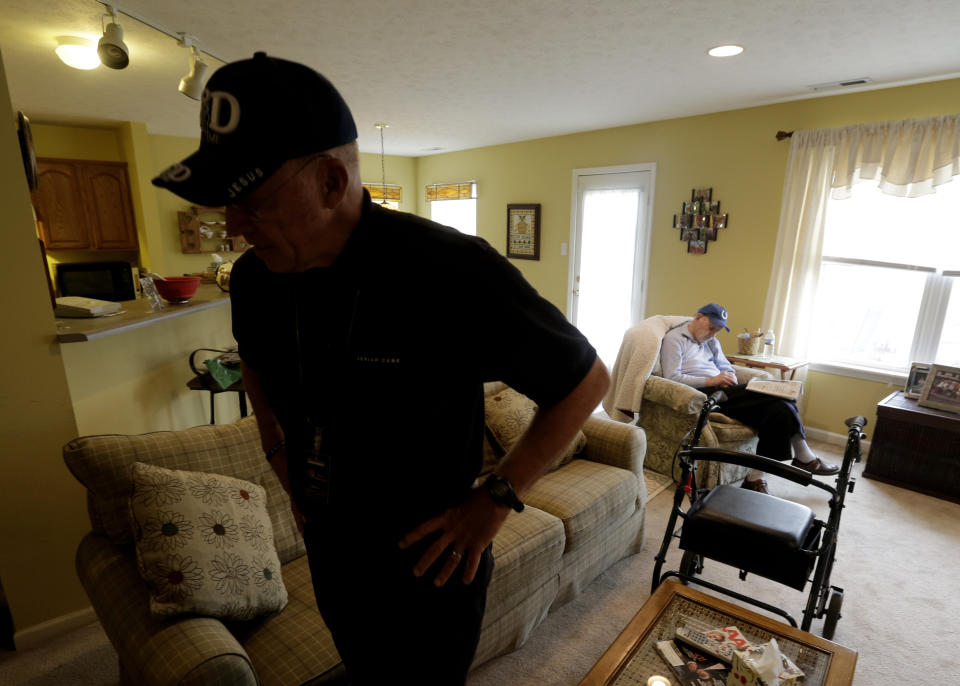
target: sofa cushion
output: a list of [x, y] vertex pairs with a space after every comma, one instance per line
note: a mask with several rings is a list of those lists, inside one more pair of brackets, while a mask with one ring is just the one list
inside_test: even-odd
[[[536, 404], [524, 395], [507, 386], [485, 396], [485, 409], [487, 437], [491, 442], [495, 459], [490, 465], [491, 457], [485, 450], [483, 472], [492, 471], [499, 459], [508, 452], [520, 438], [533, 420], [538, 408]], [[587, 446], [587, 438], [581, 429], [550, 469], [555, 469], [568, 463]]]
[[482, 621], [485, 627], [524, 600], [549, 579], [559, 574], [560, 561], [564, 548], [564, 532], [562, 524], [557, 518], [534, 507], [526, 507], [521, 513], [511, 512], [493, 541], [494, 571], [487, 595], [487, 610]]
[[94, 533], [105, 535], [115, 544], [130, 543], [134, 539], [129, 518], [129, 497], [132, 490], [131, 467], [137, 461], [172, 469], [216, 473], [243, 479], [264, 487], [267, 495], [267, 509], [271, 519], [279, 558], [284, 563], [305, 553], [305, 548], [290, 511], [290, 500], [272, 469], [263, 457], [255, 417], [251, 416], [232, 424], [200, 426], [180, 431], [155, 432], [139, 435], [106, 435], [78, 437], [62, 448], [65, 462], [73, 474], [87, 489], [88, 510]]
[[246, 651], [262, 686], [286, 686], [292, 684], [304, 684], [319, 676], [335, 673], [341, 660], [329, 631], [317, 609], [309, 569], [307, 556], [303, 556], [283, 566], [283, 576], [289, 595], [288, 605], [280, 615], [228, 625]]
[[133, 491], [130, 500], [131, 520], [135, 531], [137, 559], [141, 575], [151, 588], [150, 607], [153, 614], [170, 615], [192, 613], [229, 619], [246, 619], [279, 611], [287, 604], [287, 593], [281, 577], [281, 566], [274, 546], [272, 526], [267, 514], [264, 488], [247, 481], [216, 474], [170, 470], [138, 462], [132, 468]]
[[546, 511], [562, 520], [566, 539], [565, 552], [569, 552], [590, 541], [601, 530], [610, 526], [612, 522], [623, 521], [637, 509], [639, 482], [637, 475], [630, 471], [585, 460], [575, 460], [563, 468], [547, 474], [534, 484], [524, 495], [525, 504]]

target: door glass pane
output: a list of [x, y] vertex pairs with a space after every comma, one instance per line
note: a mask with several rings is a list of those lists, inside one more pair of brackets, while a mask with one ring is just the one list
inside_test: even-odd
[[579, 290], [576, 324], [596, 349], [601, 360], [609, 367], [613, 365], [625, 331], [632, 325], [631, 311], [635, 266], [636, 234], [641, 190], [635, 189], [589, 190], [582, 194], [583, 217], [582, 222], [579, 283], [574, 286]]
[[814, 327], [810, 334], [810, 354], [815, 360], [889, 369], [909, 368], [911, 347], [927, 274], [916, 271], [824, 262], [822, 266], [817, 292]]
[[957, 286], [959, 280], [956, 276], [949, 279], [952, 284], [950, 297], [935, 362], [941, 364], [960, 367], [960, 290]]

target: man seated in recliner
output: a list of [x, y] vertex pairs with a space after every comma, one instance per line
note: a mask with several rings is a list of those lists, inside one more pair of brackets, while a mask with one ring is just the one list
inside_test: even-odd
[[[825, 463], [816, 456], [807, 444], [796, 402], [746, 390], [745, 384], [738, 384], [734, 368], [725, 357], [715, 336], [721, 328], [729, 331], [727, 309], [712, 303], [700, 308], [692, 321], [673, 327], [663, 338], [660, 356], [663, 377], [694, 387], [708, 394], [722, 389], [727, 397], [720, 405], [719, 411], [756, 430], [759, 438], [757, 454], [781, 461], [793, 458], [792, 465], [818, 475], [837, 474], [840, 466]], [[768, 492], [763, 472], [753, 469], [741, 485], [745, 488], [764, 493]]]

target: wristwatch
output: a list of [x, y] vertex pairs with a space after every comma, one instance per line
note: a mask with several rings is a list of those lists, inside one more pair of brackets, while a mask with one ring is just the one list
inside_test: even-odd
[[490, 496], [495, 502], [507, 505], [517, 512], [522, 512], [524, 508], [524, 504], [516, 494], [509, 480], [492, 473], [483, 483], [483, 484]]

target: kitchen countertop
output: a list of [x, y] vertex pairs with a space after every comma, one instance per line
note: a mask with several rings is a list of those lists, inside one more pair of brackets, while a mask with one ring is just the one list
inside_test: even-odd
[[180, 304], [165, 303], [166, 307], [158, 312], [154, 312], [146, 298], [142, 298], [121, 302], [121, 311], [114, 315], [89, 318], [76, 318], [56, 317], [57, 339], [60, 343], [81, 342], [116, 334], [208, 309], [229, 304], [230, 300], [229, 293], [223, 292], [214, 284], [201, 284], [193, 298], [186, 303]]

